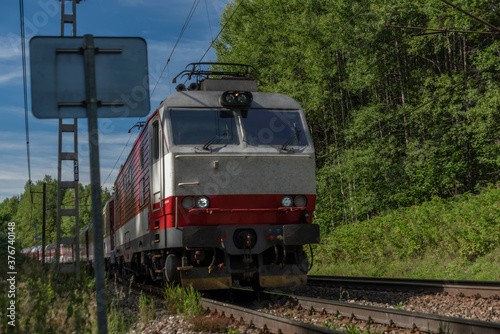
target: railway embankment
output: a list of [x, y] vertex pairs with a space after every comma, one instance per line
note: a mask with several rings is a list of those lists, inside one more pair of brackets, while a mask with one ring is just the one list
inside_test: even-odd
[[477, 195], [466, 194], [446, 200], [437, 198], [419, 205], [386, 212], [377, 217], [345, 225], [338, 221], [328, 235], [322, 235], [322, 244], [315, 247], [315, 264], [311, 274], [375, 277], [388, 277], [466, 280], [500, 280], [500, 253], [500, 185], [492, 185]]

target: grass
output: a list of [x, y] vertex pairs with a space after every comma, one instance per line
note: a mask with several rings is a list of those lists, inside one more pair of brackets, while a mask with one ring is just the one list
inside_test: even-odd
[[132, 324], [131, 319], [127, 318], [126, 315], [122, 312], [122, 308], [116, 302], [112, 302], [108, 309], [108, 333], [127, 333], [130, 328]]
[[[42, 267], [38, 261], [16, 254], [16, 265], [18, 273], [16, 279], [16, 313], [15, 326], [8, 326], [7, 308], [11, 300], [6, 293], [0, 295], [0, 333], [49, 333], [97, 333], [97, 321], [94, 278], [82, 272], [81, 280], [77, 280], [73, 275], [56, 275], [53, 266]], [[239, 329], [231, 327], [231, 320], [205, 316], [201, 302], [201, 294], [191, 287], [183, 288], [177, 285], [167, 285], [164, 290], [165, 305], [166, 310], [159, 311], [154, 299], [148, 298], [145, 294], [138, 297], [132, 294], [131, 288], [132, 280], [128, 288], [120, 285], [108, 278], [106, 289], [108, 307], [107, 311], [108, 333], [126, 333], [138, 325], [146, 325], [164, 312], [171, 314], [183, 314], [185, 318], [189, 319], [192, 327], [204, 331], [224, 333], [238, 333]], [[8, 291], [6, 277], [0, 277], [0, 290]], [[130, 305], [136, 303], [135, 307]]]
[[206, 315], [201, 303], [201, 294], [190, 286], [186, 288], [183, 288], [174, 284], [167, 284], [164, 290], [165, 305], [169, 313], [174, 314], [183, 314], [185, 318], [189, 321], [191, 330], [198, 332], [223, 333], [235, 334], [239, 332], [239, 328], [234, 328], [233, 322], [228, 318]]
[[204, 310], [201, 304], [201, 294], [190, 286], [187, 288], [183, 288], [175, 284], [167, 284], [164, 290], [165, 305], [169, 314], [183, 314], [187, 319], [194, 317], [204, 314]]
[[[53, 266], [42, 267], [40, 263], [32, 259], [18, 255], [16, 259], [18, 270], [16, 296], [16, 313], [15, 326], [9, 326], [3, 313], [9, 300], [6, 295], [0, 295], [1, 318], [0, 327], [0, 333], [93, 333], [97, 333], [97, 319], [95, 293], [95, 279], [82, 271], [80, 281], [71, 274], [56, 274]], [[122, 287], [108, 283], [107, 290], [108, 311], [108, 333], [121, 333], [128, 332], [132, 324], [132, 320], [124, 310], [122, 302], [126, 296]], [[5, 280], [1, 279], [0, 284], [2, 291]]]
[[[37, 262], [31, 259], [24, 258], [20, 255], [16, 257], [18, 275], [16, 279], [17, 283], [15, 300], [16, 304], [16, 317], [15, 326], [10, 326], [6, 323], [6, 319], [2, 314], [0, 326], [0, 333], [91, 333], [96, 317], [95, 308], [91, 307], [93, 296], [93, 280], [87, 276], [83, 275], [80, 281], [71, 276], [55, 275], [53, 266], [44, 268]], [[9, 300], [6, 295], [0, 295], [0, 312], [3, 313]]]
[[326, 236], [322, 236], [322, 243], [315, 247], [315, 264], [310, 274], [386, 277], [424, 278], [468, 280], [500, 280], [500, 267], [490, 265], [500, 261], [500, 188], [492, 186], [477, 195], [466, 194], [449, 200], [436, 199], [418, 206], [391, 211], [373, 219], [338, 227]]
[[146, 324], [151, 320], [155, 319], [156, 317], [156, 310], [155, 303], [154, 299], [148, 299], [146, 295], [144, 295], [144, 294], [140, 296], [139, 303], [139, 312], [141, 321]]
[[[0, 295], [0, 333], [49, 333], [97, 333], [97, 321], [94, 278], [82, 272], [80, 281], [70, 274], [56, 274], [53, 266], [42, 267], [37, 261], [17, 254], [16, 259], [16, 265], [18, 274], [16, 278], [16, 313], [15, 326], [8, 326], [7, 308], [11, 300], [6, 293]], [[125, 333], [130, 331], [136, 323], [146, 324], [160, 315], [154, 300], [149, 298], [145, 294], [138, 297], [133, 295], [130, 288], [119, 285], [108, 279], [106, 287], [108, 307], [107, 311], [108, 333]], [[204, 314], [200, 298], [200, 293], [191, 288], [184, 289], [173, 285], [165, 287], [165, 304], [167, 308], [167, 313], [176, 314], [184, 314], [186, 318], [192, 318]], [[209, 328], [218, 328], [218, 324], [212, 324], [210, 318], [198, 322]], [[0, 289], [8, 292], [8, 286], [5, 277], [0, 278]], [[130, 305], [136, 303], [135, 307]]]

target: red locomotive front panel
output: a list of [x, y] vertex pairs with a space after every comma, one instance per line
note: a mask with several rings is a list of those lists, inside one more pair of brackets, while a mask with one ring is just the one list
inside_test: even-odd
[[[263, 195], [221, 195], [199, 196], [189, 196], [181, 197], [177, 209], [178, 214], [177, 223], [177, 227], [190, 226], [242, 225], [264, 225], [310, 223], [311, 218], [310, 212], [314, 211], [315, 201], [315, 195], [310, 195], [306, 196], [302, 195], [281, 195], [265, 194]], [[206, 208], [198, 208], [195, 203], [206, 197], [209, 203]], [[293, 204], [294, 198], [298, 198], [295, 202], [301, 202], [297, 205], [283, 206], [282, 201], [288, 201]], [[175, 221], [166, 227], [174, 227]]]

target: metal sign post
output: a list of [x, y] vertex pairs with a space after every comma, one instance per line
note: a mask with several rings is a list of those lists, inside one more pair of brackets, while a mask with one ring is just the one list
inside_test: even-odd
[[85, 35], [83, 39], [84, 64], [85, 72], [86, 98], [88, 125], [89, 148], [90, 160], [91, 195], [92, 211], [92, 219], [94, 227], [94, 247], [97, 309], [98, 321], [98, 329], [99, 333], [107, 333], [106, 301], [104, 275], [104, 257], [102, 237], [103, 237], [103, 228], [101, 218], [102, 211], [100, 181], [100, 167], [98, 137], [97, 106], [95, 64], [95, 50], [94, 39], [92, 35]]
[[46, 236], [46, 188], [46, 184], [44, 181], [43, 186], [43, 208], [42, 237], [42, 264], [45, 265], [45, 256]]

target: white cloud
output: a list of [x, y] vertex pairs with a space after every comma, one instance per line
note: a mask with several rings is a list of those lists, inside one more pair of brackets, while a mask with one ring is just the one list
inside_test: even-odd
[[4, 157], [3, 153], [11, 151], [11, 152], [15, 152], [17, 153], [24, 149], [25, 151], [26, 149], [26, 145], [24, 142], [18, 141], [6, 141], [2, 140], [2, 147], [0, 151]]
[[[4, 182], [7, 181], [16, 181], [23, 180], [27, 181], [29, 179], [25, 176], [27, 175], [26, 171], [22, 171], [18, 165], [19, 164], [2, 164], [4, 163], [0, 164], [1, 168], [0, 169], [0, 179], [2, 182], [2, 191], [5, 191]], [[15, 190], [15, 187], [11, 188]]]
[[[139, 131], [134, 131], [130, 134], [122, 128], [128, 129], [134, 123], [135, 119], [116, 120], [100, 119], [100, 125], [99, 142], [101, 183], [106, 182], [103, 186], [111, 189], [118, 173], [120, 166], [127, 158]], [[6, 198], [24, 193], [24, 187], [29, 178], [28, 171], [26, 139], [24, 131], [2, 130], [0, 134], [0, 201]], [[45, 175], [50, 175], [53, 179], [57, 179], [57, 170], [58, 132], [56, 122], [49, 122], [45, 120], [30, 121], [30, 154], [31, 178], [33, 182], [43, 179]], [[80, 183], [85, 184], [90, 184], [90, 171], [87, 124], [86, 120], [79, 120], [79, 127], [78, 150], [79, 151]], [[62, 180], [68, 180], [72, 178], [71, 162], [62, 164]], [[73, 143], [64, 142], [67, 137], [63, 137], [63, 151], [73, 151]], [[0, 112], [4, 110], [19, 109], [7, 106], [0, 108]]]
[[24, 133], [22, 134], [14, 132], [8, 131], [2, 131], [0, 134], [0, 156], [2, 156], [2, 159], [0, 159], [0, 162], [5, 162], [5, 158], [7, 154], [13, 152], [18, 154], [22, 150], [26, 150], [26, 142]]
[[20, 70], [16, 70], [5, 74], [0, 74], [0, 84], [4, 84], [14, 79], [21, 78], [22, 76], [22, 71]]
[[[10, 33], [7, 37], [0, 36], [0, 66], [2, 70], [0, 74], [0, 84], [10, 83], [14, 80], [22, 77], [23, 73], [21, 63], [21, 45], [20, 38]], [[27, 50], [27, 57], [26, 61], [29, 65], [29, 50]], [[29, 77], [29, 70], [27, 74]]]
[[21, 56], [21, 41], [20, 37], [13, 35], [11, 36], [6, 36], [8, 37], [0, 36], [0, 59], [3, 59], [2, 60], [15, 58]]
[[[27, 156], [27, 149], [25, 133], [21, 133], [9, 131], [2, 131], [0, 134], [0, 165], [0, 200], [23, 193], [25, 184], [29, 179]], [[41, 180], [46, 174], [57, 177], [57, 133], [51, 133], [47, 131], [30, 132], [30, 154], [31, 176], [32, 180]], [[55, 164], [51, 162], [55, 160]]]
[[[185, 12], [187, 16], [187, 14], [193, 5], [193, 1], [185, 1], [187, 0], [180, 1], [148, 0], [120, 0], [119, 3], [124, 6], [148, 6], [157, 10], [160, 8], [165, 8], [174, 13]], [[197, 6], [200, 8], [196, 9], [204, 14], [207, 9], [211, 12], [215, 13], [220, 14], [230, 0], [205, 0]]]
[[0, 113], [5, 116], [8, 115], [9, 118], [13, 117], [11, 116], [22, 117], [20, 116], [24, 117], [25, 113], [25, 109], [18, 106], [12, 106], [8, 105], [10, 106], [0, 106]]
[[140, 6], [146, 5], [151, 1], [141, 0], [121, 0], [120, 3], [121, 5], [128, 6], [137, 6], [142, 5]]
[[24, 161], [16, 155], [11, 154], [7, 155], [2, 153], [0, 153], [2, 157], [0, 161], [0, 201], [3, 201], [4, 198], [18, 195], [24, 193], [24, 186], [28, 180], [28, 176], [26, 160], [26, 155]]

